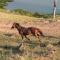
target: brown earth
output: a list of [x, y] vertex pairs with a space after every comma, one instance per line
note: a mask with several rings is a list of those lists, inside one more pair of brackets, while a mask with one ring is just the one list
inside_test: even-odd
[[[44, 22], [38, 21], [31, 22], [27, 21], [28, 22], [24, 22], [20, 23], [21, 25], [26, 27], [33, 26], [38, 28], [41, 29], [44, 34], [44, 35], [53, 36], [60, 37], [60, 22], [56, 22], [46, 23], [43, 21]], [[11, 27], [13, 23], [12, 22], [8, 24], [8, 21], [7, 23], [1, 22], [0, 23], [0, 32], [11, 33], [17, 33], [18, 34], [16, 29], [11, 30]]]
[[[2, 12], [0, 12], [0, 32], [4, 33], [17, 34], [18, 34], [18, 31], [15, 29], [11, 30], [11, 25], [12, 27], [13, 22], [17, 22], [21, 24], [23, 26], [27, 27], [31, 26], [36, 27], [40, 29], [41, 29], [41, 30], [44, 34], [46, 36], [53, 36], [60, 37], [60, 21], [52, 22], [46, 21], [49, 20], [49, 19], [46, 20], [42, 18], [37, 18], [24, 16], [14, 14]], [[42, 58], [38, 57], [32, 60], [53, 60], [49, 58], [51, 57], [40, 57]], [[26, 60], [24, 59], [20, 58], [22, 59], [20, 60]], [[15, 59], [10, 59], [13, 60]], [[59, 53], [59, 52], [58, 51], [58, 53]], [[60, 55], [59, 54], [59, 56], [60, 56]]]
[[[40, 28], [44, 34], [45, 35], [57, 36], [60, 37], [60, 21], [52, 22], [48, 23], [50, 22], [48, 20], [50, 19], [37, 18], [25, 16], [18, 15], [10, 13], [0, 12], [0, 32], [14, 33], [17, 33], [16, 28], [15, 30], [11, 30], [11, 25], [12, 27], [13, 22], [18, 22], [23, 26], [27, 27], [32, 26]], [[56, 19], [59, 20], [60, 16], [59, 18]], [[50, 20], [52, 20], [51, 18]]]
[[[0, 12], [0, 32], [6, 32], [13, 33], [11, 32], [16, 33], [16, 30], [12, 30], [10, 29], [12, 25], [13, 22], [18, 22], [23, 26], [27, 27], [32, 26], [40, 28], [44, 34], [45, 35], [59, 36], [60, 36], [60, 21], [52, 22], [50, 24], [48, 20], [47, 22], [46, 19], [41, 18], [37, 18], [24, 16], [14, 14], [10, 13]], [[58, 17], [57, 20], [59, 20]], [[52, 20], [52, 19], [51, 18], [51, 20]], [[48, 19], [49, 20], [48, 18], [47, 21]]]

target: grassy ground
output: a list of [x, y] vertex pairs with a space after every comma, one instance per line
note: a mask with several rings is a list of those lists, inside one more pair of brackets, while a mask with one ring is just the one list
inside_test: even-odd
[[[10, 11], [5, 12], [2, 10], [0, 10], [1, 11], [0, 14], [0, 60], [60, 60], [60, 38], [54, 38], [57, 37], [60, 37], [60, 22], [59, 21], [53, 22], [50, 23], [48, 20], [52, 20], [52, 18], [47, 19], [41, 18], [30, 17], [26, 16], [18, 15], [10, 13], [8, 12]], [[43, 34], [49, 36], [50, 35], [55, 37], [44, 37], [40, 37], [40, 41], [42, 42], [39, 42], [39, 41], [36, 37], [32, 36], [28, 36], [30, 39], [30, 41], [29, 41], [26, 39], [25, 38], [22, 40], [16, 29], [11, 30], [11, 27], [13, 22], [17, 22], [21, 24], [23, 26], [27, 27], [32, 26], [37, 27], [43, 31], [41, 32], [45, 33]], [[22, 46], [18, 49], [16, 49], [16, 45], [17, 47], [21, 42], [22, 44]], [[57, 18], [58, 21], [60, 18], [60, 16], [55, 17]], [[25, 43], [22, 43], [23, 42]]]
[[[41, 59], [41, 60], [45, 60], [45, 59], [48, 60], [49, 59], [49, 60], [60, 60], [60, 57], [59, 56], [60, 56], [59, 52], [60, 53], [60, 48], [59, 47], [60, 47], [60, 45], [58, 43], [60, 41], [60, 39], [52, 38], [51, 37], [49, 38], [48, 37], [42, 37], [40, 38], [41, 42], [37, 41], [38, 39], [34, 37], [31, 36], [28, 36], [30, 38], [30, 41], [27, 40], [27, 39], [24, 38], [23, 40], [21, 39], [22, 38], [16, 35], [12, 35], [7, 33], [4, 33], [2, 34], [2, 33], [0, 34], [0, 60], [5, 60], [5, 59], [8, 60], [9, 59], [9, 60], [20, 60], [21, 59], [21, 60], [37, 60], [37, 59], [40, 60]], [[15, 50], [15, 49], [11, 49], [17, 46], [18, 45], [23, 41], [24, 42], [23, 45], [19, 49], [21, 51]], [[55, 52], [54, 53], [51, 53], [51, 55], [50, 55], [50, 53], [48, 49], [50, 48], [51, 49], [52, 49], [51, 52], [53, 52], [53, 50], [55, 50]], [[8, 46], [7, 48], [4, 48], [4, 46]], [[12, 47], [10, 49], [8, 48], [10, 46]], [[52, 45], [52, 48], [51, 48]], [[3, 46], [1, 47], [1, 46]], [[17, 51], [17, 52], [16, 51]], [[48, 56], [49, 55], [49, 56]], [[52, 56], [51, 55], [52, 55]], [[51, 56], [51, 57], [50, 56]]]

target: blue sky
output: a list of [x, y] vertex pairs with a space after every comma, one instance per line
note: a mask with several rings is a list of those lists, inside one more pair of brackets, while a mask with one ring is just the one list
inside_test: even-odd
[[[46, 6], [47, 4], [48, 6], [52, 5], [52, 1], [54, 0], [15, 0], [16, 2], [20, 2], [32, 4], [35, 5], [33, 4], [37, 5], [36, 4], [41, 5], [45, 6], [44, 5]], [[60, 0], [56, 0], [57, 1], [57, 5], [59, 8], [60, 4]]]
[[16, 2], [27, 3], [32, 4], [35, 5], [33, 4], [38, 5], [51, 5], [52, 0], [15, 0]]
[[[54, 1], [52, 0], [14, 0], [14, 2], [10, 3], [9, 4], [7, 7], [9, 9], [19, 8], [28, 10], [32, 11], [36, 10], [34, 11], [46, 11], [47, 12], [48, 10], [48, 13], [50, 9], [52, 11], [53, 6], [52, 2]], [[60, 0], [57, 0], [57, 9], [60, 9]]]

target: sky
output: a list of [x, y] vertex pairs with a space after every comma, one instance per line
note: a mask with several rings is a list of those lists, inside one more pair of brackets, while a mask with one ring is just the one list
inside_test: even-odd
[[[14, 2], [9, 3], [7, 7], [7, 9], [13, 9], [18, 8], [25, 9], [31, 11], [39, 11], [37, 12], [41, 11], [44, 12], [42, 11], [48, 12], [46, 11], [50, 12], [48, 11], [53, 9], [53, 2], [52, 4], [53, 0], [14, 0]], [[57, 1], [56, 5], [57, 3], [57, 9], [60, 9], [60, 0], [55, 0]]]
[[[42, 6], [47, 5], [51, 5], [51, 0], [14, 0], [17, 2], [25, 3], [35, 5], [44, 5]], [[49, 2], [50, 2], [50, 3], [49, 4]]]
[[[23, 3], [34, 4], [32, 5], [36, 4], [34, 5], [40, 5], [45, 6], [43, 5], [47, 6], [51, 6], [53, 1], [54, 0], [15, 0], [15, 2], [19, 2]], [[59, 6], [60, 8], [60, 0], [56, 0], [58, 8]]]

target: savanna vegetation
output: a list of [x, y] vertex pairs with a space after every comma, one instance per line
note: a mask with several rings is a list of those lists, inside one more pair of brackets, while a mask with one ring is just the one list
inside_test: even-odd
[[[3, 29], [1, 30], [5, 32], [1, 33], [3, 32], [0, 32], [0, 60], [60, 60], [60, 39], [59, 38], [49, 37], [40, 37], [41, 42], [39, 42], [37, 38], [33, 36], [27, 36], [31, 39], [30, 40], [29, 42], [28, 40], [24, 38], [23, 41], [20, 36], [21, 35], [16, 35], [16, 33], [12, 33], [12, 29], [10, 33], [8, 32], [11, 28], [9, 25], [10, 23], [15, 22], [20, 22], [22, 24], [26, 24], [23, 26], [32, 25], [32, 27], [34, 23], [36, 25], [34, 26], [39, 25], [40, 25], [40, 19], [38, 22], [38, 18], [25, 16], [19, 14], [15, 14], [14, 12], [14, 14], [10, 12], [11, 13], [7, 13], [4, 9], [5, 12], [2, 12], [1, 10], [0, 15], [1, 15], [0, 18], [0, 24], [2, 23], [4, 24], [0, 25], [0, 29]], [[18, 49], [16, 49], [16, 47], [20, 46], [18, 45], [22, 43], [22, 46]], [[41, 27], [43, 25], [42, 23]], [[14, 29], [13, 32], [15, 31]], [[7, 25], [7, 29], [6, 27]], [[30, 23], [32, 24], [29, 24]], [[55, 28], [55, 25], [54, 26]], [[56, 31], [55, 32], [56, 34]]]
[[[42, 37], [41, 35], [40, 40], [41, 40], [39, 43], [39, 41], [36, 37], [28, 35], [30, 36], [28, 36], [30, 39], [30, 41], [24, 38], [23, 40], [22, 40], [20, 35], [16, 35], [19, 33], [16, 34], [15, 32], [14, 34], [15, 30], [12, 31], [11, 29], [12, 22], [18, 22], [23, 25], [24, 23], [24, 26], [35, 26], [36, 28], [36, 26], [43, 27], [42, 29], [46, 28], [44, 29], [47, 29], [45, 31], [48, 29], [46, 25], [47, 25], [47, 22], [45, 26], [45, 28], [44, 25], [42, 23], [44, 23], [45, 25], [45, 22], [43, 22], [42, 21], [41, 26], [40, 26], [40, 22], [43, 20], [44, 21], [44, 19], [41, 19], [41, 20], [38, 18], [46, 18], [49, 20], [48, 18], [51, 18], [52, 16], [52, 14], [46, 14], [48, 15], [44, 14], [41, 14], [37, 12], [34, 13], [30, 12], [20, 9], [15, 9], [11, 11], [9, 10], [4, 9], [0, 9], [0, 60], [60, 60], [60, 38], [50, 37], [46, 36], [48, 37]], [[6, 2], [12, 2], [12, 0], [0, 0], [0, 8], [4, 8], [8, 3]], [[51, 23], [50, 29], [52, 26], [52, 28], [56, 26], [57, 24], [57, 23], [53, 25]], [[16, 48], [20, 45], [18, 44], [23, 44], [18, 48], [20, 49]], [[55, 31], [55, 34], [57, 32], [55, 28], [53, 31]], [[58, 17], [59, 19], [60, 17], [60, 16]], [[51, 33], [52, 31], [52, 30], [50, 31]], [[11, 25], [8, 24], [10, 24], [11, 22]], [[48, 24], [49, 25], [49, 22]], [[57, 37], [57, 34], [56, 35]]]
[[[35, 13], [31, 12], [21, 9], [15, 9], [9, 12], [14, 12], [16, 14], [26, 15], [27, 16], [40, 18], [42, 17], [43, 18], [48, 18], [52, 16], [52, 14], [41, 14], [37, 12], [33, 12]], [[0, 0], [0, 9], [4, 9], [5, 11], [5, 6], [9, 5], [8, 4], [8, 2], [13, 2], [13, 0]]]
[[12, 2], [14, 0], [0, 0], [0, 8], [4, 8], [8, 3], [8, 2]]
[[40, 18], [47, 18], [52, 17], [52, 14], [42, 14], [41, 12], [41, 14], [37, 12], [33, 12], [35, 13], [31, 12], [21, 9], [15, 9], [11, 11], [14, 12], [17, 14], [26, 15], [27, 16]]
[[[60, 56], [59, 52], [60, 54], [60, 47], [59, 49], [60, 45], [59, 41], [60, 43], [59, 39], [53, 38], [49, 37], [51, 38], [44, 37], [46, 38], [42, 38], [42, 36], [40, 40], [42, 41], [39, 43], [39, 41], [37, 42], [38, 39], [32, 36], [29, 36], [31, 40], [29, 42], [28, 40], [24, 38], [23, 41], [23, 45], [18, 49], [15, 48], [18, 46], [20, 46], [18, 45], [22, 43], [21, 37], [14, 34], [13, 36], [13, 34], [5, 33], [0, 33], [0, 60], [20, 60], [24, 59], [25, 60], [41, 60], [39, 59], [43, 60], [60, 60], [59, 56]], [[50, 51], [50, 49], [51, 49], [51, 50]], [[44, 59], [42, 59], [42, 58], [43, 58]]]

